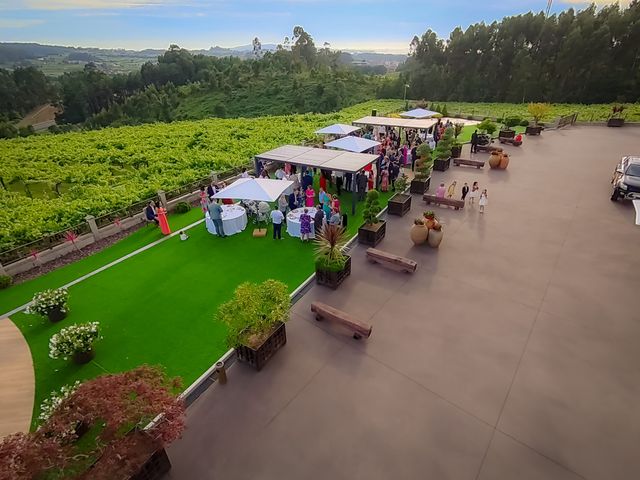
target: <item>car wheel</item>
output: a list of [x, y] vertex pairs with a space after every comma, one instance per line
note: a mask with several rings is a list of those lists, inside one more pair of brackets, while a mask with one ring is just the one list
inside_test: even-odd
[[617, 201], [619, 197], [619, 192], [617, 188], [615, 188], [611, 196], [611, 201]]

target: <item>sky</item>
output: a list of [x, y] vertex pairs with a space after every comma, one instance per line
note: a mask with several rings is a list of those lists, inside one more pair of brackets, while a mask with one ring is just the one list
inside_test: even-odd
[[[152, 48], [165, 49], [172, 43], [191, 50], [217, 46], [230, 47], [250, 44], [255, 35], [264, 43], [281, 43], [286, 35], [290, 36], [294, 25], [300, 25], [311, 34], [318, 46], [327, 42], [334, 48], [397, 53], [406, 53], [413, 35], [420, 35], [430, 28], [445, 39], [455, 26], [465, 27], [480, 21], [490, 22], [506, 16], [532, 11], [537, 12], [546, 9], [547, 0], [343, 0], [8, 0], [0, 0], [0, 41], [34, 42], [46, 44], [90, 47], [139, 49]], [[557, 12], [570, 7], [583, 8], [591, 2], [579, 0], [553, 0], [552, 12]], [[598, 5], [614, 3], [610, 0], [595, 0]], [[623, 6], [631, 0], [619, 0]]]

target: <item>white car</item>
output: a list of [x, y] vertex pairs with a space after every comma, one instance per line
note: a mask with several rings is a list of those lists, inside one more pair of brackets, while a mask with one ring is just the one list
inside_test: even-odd
[[611, 196], [611, 201], [616, 201], [619, 199], [640, 200], [640, 156], [625, 156], [617, 166], [614, 172], [612, 180], [613, 190]]

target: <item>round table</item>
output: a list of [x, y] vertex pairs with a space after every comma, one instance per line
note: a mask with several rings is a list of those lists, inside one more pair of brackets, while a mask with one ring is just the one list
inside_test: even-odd
[[[225, 235], [233, 235], [242, 231], [246, 228], [247, 220], [246, 210], [242, 206], [233, 204], [235, 205], [221, 205], [222, 209], [222, 221]], [[210, 218], [209, 214], [207, 211], [205, 217], [205, 221], [208, 232], [214, 235], [217, 235], [214, 223]]]
[[308, 210], [308, 214], [311, 218], [311, 232], [309, 236], [311, 238], [315, 238], [314, 217], [317, 209], [313, 207], [301, 207], [297, 209], [290, 211], [286, 216], [287, 233], [291, 236], [299, 238], [301, 236], [300, 229], [300, 216], [304, 211], [305, 208]]

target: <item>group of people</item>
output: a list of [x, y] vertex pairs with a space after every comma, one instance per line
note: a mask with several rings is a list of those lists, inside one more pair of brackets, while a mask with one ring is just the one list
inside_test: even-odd
[[[474, 181], [471, 187], [465, 182], [461, 190], [461, 200], [465, 202], [468, 196], [469, 205], [474, 205], [477, 198], [478, 200], [479, 209], [480, 213], [484, 213], [485, 207], [488, 203], [488, 196], [487, 189], [484, 189], [480, 192], [478, 181]], [[455, 180], [446, 188], [444, 183], [440, 183], [436, 190], [435, 194], [436, 198], [453, 198], [455, 194], [457, 183]]]
[[159, 226], [161, 230], [164, 235], [169, 235], [171, 232], [168, 222], [167, 217], [167, 210], [161, 206], [157, 206], [154, 201], [150, 201], [147, 205], [144, 210], [144, 215], [147, 222], [153, 222], [157, 226]]

